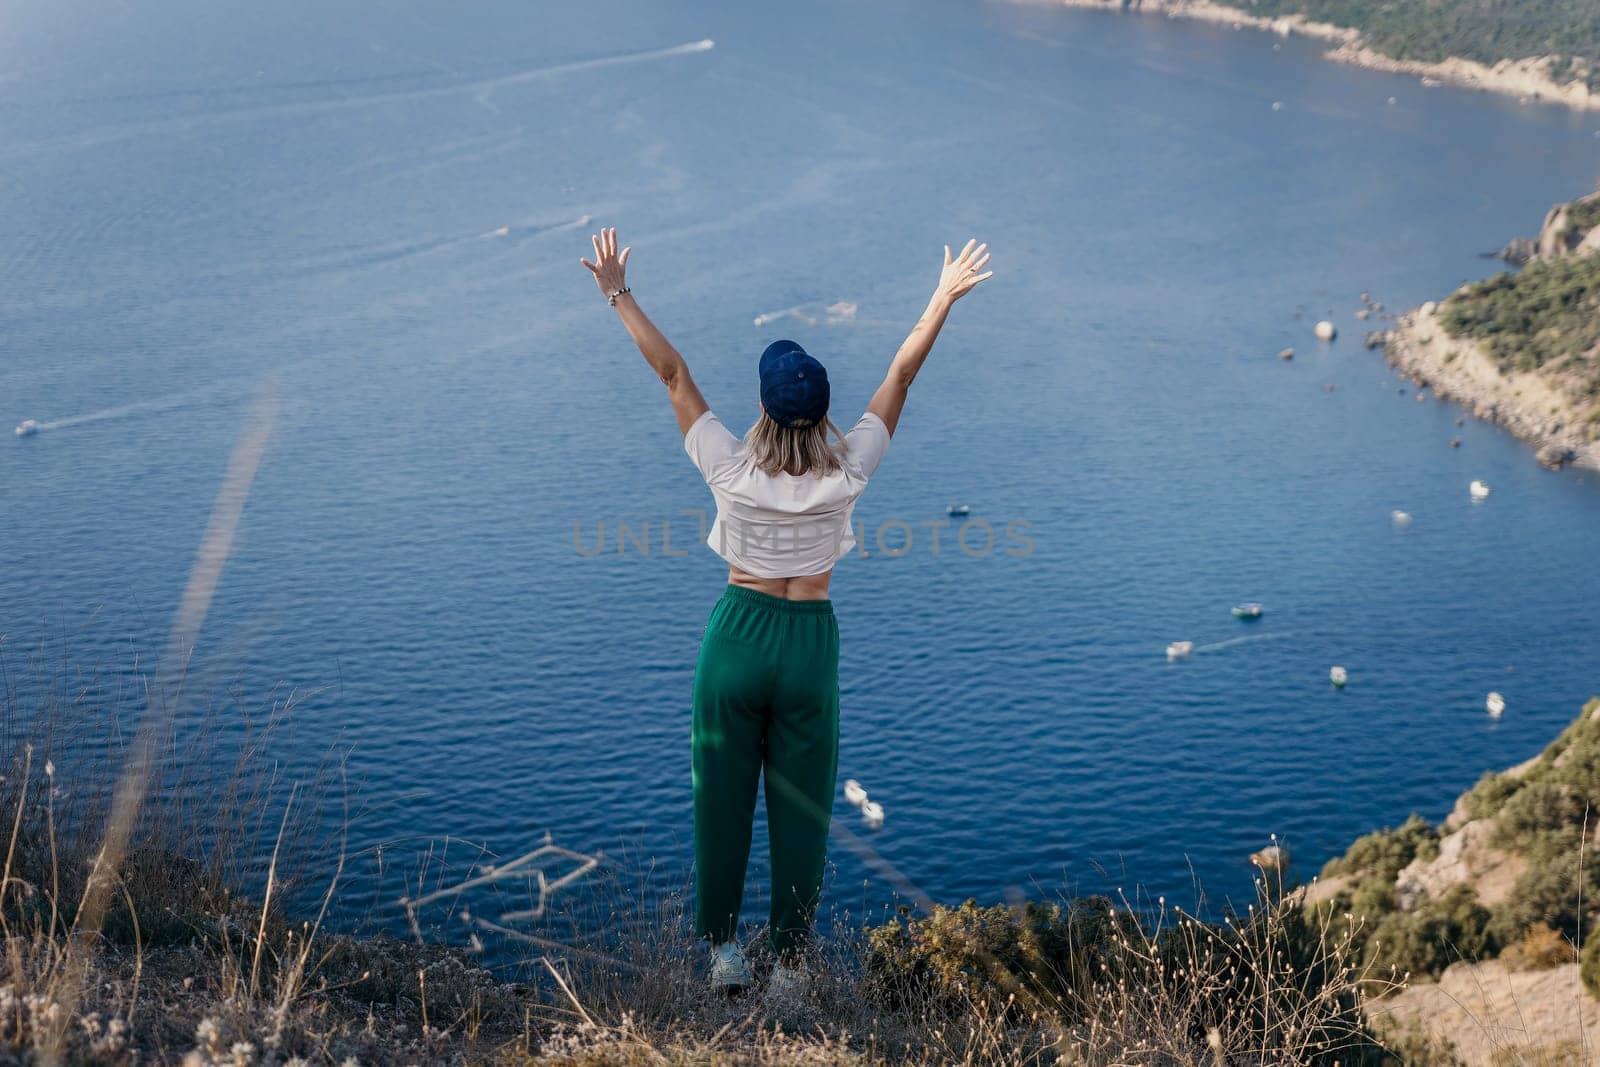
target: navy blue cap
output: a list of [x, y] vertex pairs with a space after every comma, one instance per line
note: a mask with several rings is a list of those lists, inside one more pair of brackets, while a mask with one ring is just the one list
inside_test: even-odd
[[766, 347], [759, 361], [760, 397], [766, 413], [785, 429], [819, 424], [827, 415], [830, 398], [830, 387], [825, 367], [793, 340], [779, 340]]

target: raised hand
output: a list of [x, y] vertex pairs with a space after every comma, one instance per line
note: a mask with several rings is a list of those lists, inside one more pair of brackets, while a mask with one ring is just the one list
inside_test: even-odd
[[591, 272], [602, 294], [608, 297], [626, 287], [625, 276], [626, 263], [631, 252], [631, 246], [623, 248], [619, 254], [617, 247], [617, 232], [615, 228], [601, 230], [599, 234], [591, 237], [595, 255], [595, 262], [580, 258], [580, 263]]
[[944, 263], [935, 295], [952, 303], [969, 292], [979, 283], [991, 277], [994, 271], [979, 273], [990, 259], [986, 244], [978, 244], [975, 238], [968, 241], [958, 256], [953, 257], [949, 246], [944, 247]]
[[[610, 300], [618, 318], [652, 369], [667, 388], [680, 431], [685, 433], [707, 410], [707, 406], [693, 380], [686, 362], [630, 295]], [[593, 276], [602, 294], [609, 298], [626, 288], [625, 270], [632, 248], [618, 249], [617, 230], [610, 227], [591, 237], [595, 260], [580, 259], [582, 264]]]

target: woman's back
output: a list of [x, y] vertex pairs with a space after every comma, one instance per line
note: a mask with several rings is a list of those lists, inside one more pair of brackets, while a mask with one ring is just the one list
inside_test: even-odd
[[[844, 437], [832, 470], [818, 468], [802, 475], [768, 470], [749, 445], [729, 432], [709, 410], [691, 426], [684, 439], [685, 448], [714, 494], [718, 514], [708, 533], [707, 544], [730, 565], [733, 581], [771, 592], [763, 583], [824, 576], [856, 543], [852, 527], [853, 508], [887, 450], [891, 434], [880, 417], [867, 412]], [[738, 575], [760, 582], [737, 581]]]

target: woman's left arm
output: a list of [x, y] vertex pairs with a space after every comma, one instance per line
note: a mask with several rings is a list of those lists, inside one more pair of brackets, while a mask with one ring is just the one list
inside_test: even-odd
[[583, 266], [591, 272], [601, 292], [614, 306], [624, 326], [646, 360], [666, 387], [681, 431], [685, 433], [709, 408], [693, 380], [685, 360], [644, 313], [629, 291], [625, 281], [625, 268], [632, 246], [618, 250], [616, 229], [611, 227], [592, 237], [596, 260], [579, 259]]

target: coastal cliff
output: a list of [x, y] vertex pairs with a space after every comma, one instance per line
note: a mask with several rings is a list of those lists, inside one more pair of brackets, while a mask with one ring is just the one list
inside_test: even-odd
[[1600, 820], [1600, 699], [1592, 699], [1554, 742], [1538, 755], [1504, 772], [1486, 774], [1437, 827], [1414, 815], [1402, 826], [1361, 837], [1305, 890], [1307, 906], [1356, 926], [1368, 960], [1410, 974], [1404, 989], [1368, 1009], [1371, 1018], [1422, 1031], [1435, 1046], [1454, 1045], [1453, 1054], [1419, 1062], [1565, 1062], [1563, 1048], [1600, 1048], [1600, 949], [1592, 900], [1600, 885], [1595, 863], [1588, 857]]
[[1555, 469], [1567, 463], [1600, 470], [1600, 254], [1600, 192], [1551, 208], [1537, 237], [1512, 241], [1500, 257], [1525, 264], [1521, 271], [1466, 285], [1439, 304], [1429, 302], [1399, 318], [1396, 328], [1383, 336], [1386, 357], [1396, 368], [1444, 398], [1459, 402], [1479, 417], [1502, 424], [1535, 447], [1540, 462]]
[[[1425, 87], [1443, 83], [1512, 95], [1526, 102], [1553, 102], [1584, 110], [1600, 110], [1600, 64], [1581, 10], [1562, 20], [1558, 11], [1540, 35], [1508, 45], [1498, 27], [1466, 25], [1458, 35], [1442, 40], [1431, 34], [1416, 42], [1387, 24], [1397, 18], [1396, 5], [1335, 4], [1306, 0], [1056, 0], [1064, 6], [1135, 13], [1142, 12], [1298, 35], [1334, 44], [1326, 58], [1370, 69], [1416, 75]], [[1569, 51], [1539, 47], [1547, 43], [1570, 42]], [[1416, 16], [1426, 21], [1439, 15], [1432, 7]], [[1385, 21], [1385, 32], [1378, 32], [1371, 23]]]
[[1514, 238], [1496, 257], [1518, 266], [1542, 259], [1552, 259], [1572, 253], [1581, 254], [1600, 250], [1600, 191], [1569, 203], [1556, 204], [1547, 212], [1538, 235], [1533, 238]]

